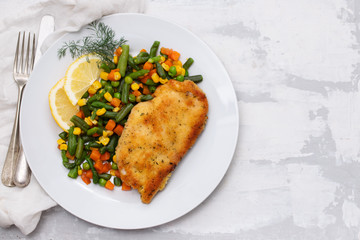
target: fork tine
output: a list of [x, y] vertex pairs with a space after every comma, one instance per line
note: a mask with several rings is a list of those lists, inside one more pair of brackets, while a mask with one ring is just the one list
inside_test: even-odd
[[25, 67], [24, 65], [25, 70], [24, 72], [25, 74], [29, 74], [29, 69], [30, 65], [29, 62], [30, 46], [30, 40], [31, 42], [30, 35], [30, 31], [28, 35], [28, 40], [26, 54]]
[[18, 37], [17, 45], [16, 50], [14, 62], [13, 69], [14, 74], [16, 72], [18, 72], [18, 60], [19, 50], [20, 38], [21, 32], [19, 32]]
[[20, 58], [20, 67], [19, 72], [20, 70], [23, 74], [24, 70], [24, 63], [23, 65], [24, 57], [24, 48], [25, 36], [25, 32], [23, 32], [22, 42], [22, 46]]
[[32, 70], [34, 65], [35, 56], [36, 52], [36, 45], [35, 32], [33, 35], [33, 42], [32, 51], [31, 66], [30, 70]]

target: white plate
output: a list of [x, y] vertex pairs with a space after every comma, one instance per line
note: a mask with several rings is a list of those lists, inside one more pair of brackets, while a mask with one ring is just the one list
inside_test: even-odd
[[53, 85], [64, 76], [66, 70], [72, 61], [70, 57], [59, 60], [57, 56], [57, 51], [65, 41], [80, 39], [90, 32], [85, 28], [78, 32], [65, 35], [50, 48], [39, 61], [35, 67], [24, 93], [21, 111], [21, 131], [22, 141], [29, 164], [34, 175], [45, 191], [62, 207], [76, 216], [94, 224], [112, 228], [127, 229], [135, 229], [151, 227], [171, 221], [189, 212], [207, 198], [220, 182], [227, 170], [232, 159], [236, 144], [238, 131], [238, 113], [236, 97], [229, 77], [221, 62], [205, 43], [189, 31], [174, 24], [149, 16], [138, 14], [117, 14], [100, 19], [115, 31], [118, 37], [124, 36], [127, 40], [133, 53], [142, 49], [150, 49], [154, 40], [159, 40], [162, 47], [172, 48], [181, 53], [181, 59], [184, 63], [187, 57], [192, 57], [195, 61], [190, 70], [191, 75], [202, 74], [205, 79], [199, 85], [207, 95], [209, 103], [209, 109], [207, 126], [193, 147], [182, 160], [174, 172], [165, 189], [157, 194], [151, 203], [147, 205], [141, 202], [139, 194], [135, 190], [128, 192], [123, 191], [119, 188], [113, 191], [109, 191], [95, 184], [85, 185], [81, 179], [73, 180], [67, 176], [68, 170], [63, 167], [60, 152], [57, 147], [58, 134], [62, 131], [54, 121], [50, 112], [48, 101], [48, 94]]

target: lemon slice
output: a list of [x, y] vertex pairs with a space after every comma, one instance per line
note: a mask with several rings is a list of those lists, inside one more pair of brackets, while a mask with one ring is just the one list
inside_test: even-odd
[[75, 106], [84, 93], [85, 93], [93, 82], [99, 78], [101, 71], [98, 66], [98, 62], [100, 61], [100, 58], [94, 55], [83, 55], [73, 62], [68, 68], [65, 75], [65, 80], [64, 89], [71, 103]]
[[64, 90], [64, 88], [65, 78], [63, 78], [57, 82], [54, 87], [50, 90], [49, 95], [49, 102], [50, 108], [52, 115], [56, 122], [63, 130], [67, 132], [71, 125], [73, 125], [69, 119], [79, 111], [79, 107], [78, 106], [74, 106], [69, 100]]

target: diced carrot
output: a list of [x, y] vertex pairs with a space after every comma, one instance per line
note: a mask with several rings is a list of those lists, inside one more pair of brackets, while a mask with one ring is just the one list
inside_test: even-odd
[[108, 80], [113, 81], [115, 80], [114, 73], [112, 70], [108, 75]]
[[86, 175], [82, 174], [81, 177], [81, 178], [84, 182], [84, 183], [88, 184], [87, 185], [91, 183], [90, 177], [89, 179]]
[[111, 164], [109, 162], [105, 162], [103, 165], [102, 170], [101, 168], [102, 173], [106, 173], [107, 172], [111, 169], [112, 169]]
[[95, 167], [96, 171], [100, 173], [103, 167], [103, 164], [101, 160], [99, 159], [100, 160], [96, 160], [94, 164], [94, 169]]
[[101, 155], [99, 151], [100, 150], [94, 149], [93, 149], [90, 155], [90, 158], [95, 161], [101, 160], [100, 159]]
[[170, 67], [173, 65], [171, 60], [169, 59], [167, 59], [164, 63]]
[[119, 69], [117, 68], [113, 69], [112, 68], [111, 72], [119, 72]]
[[146, 94], [150, 94], [150, 92], [148, 86], [145, 85], [143, 88], [143, 94], [148, 95]]
[[71, 155], [70, 154], [67, 150], [66, 155], [66, 157], [71, 160], [74, 160], [75, 158], [75, 156]]
[[147, 79], [151, 78], [147, 75], [145, 76], [137, 79], [139, 80], [143, 83], [145, 84], [147, 80]]
[[151, 78], [152, 74], [153, 74], [157, 72], [156, 69], [152, 69], [148, 74]]
[[177, 61], [179, 59], [180, 55], [181, 54], [175, 51], [174, 51], [169, 55], [169, 59], [170, 58], [175, 61]]
[[153, 64], [149, 62], [146, 62], [143, 67], [143, 69], [149, 70], [149, 72], [152, 68], [153, 70]]
[[126, 184], [123, 182], [122, 185], [122, 189], [123, 191], [127, 191], [131, 190], [131, 187]]
[[140, 96], [141, 94], [141, 92], [137, 90], [133, 91], [132, 94], [134, 94], [136, 96]]
[[110, 104], [115, 107], [121, 106], [120, 105], [121, 102], [120, 99], [116, 98], [112, 98], [112, 102], [111, 100]]
[[82, 110], [81, 110], [75, 115], [83, 119], [85, 118], [85, 116]]
[[113, 190], [114, 188], [114, 184], [109, 180], [108, 180], [105, 185], [105, 188], [109, 190]]
[[122, 48], [120, 47], [118, 47], [114, 53], [115, 55], [120, 56], [122, 53]]
[[119, 170], [115, 170], [115, 176], [119, 178], [120, 178], [120, 171]]
[[120, 136], [122, 134], [124, 127], [122, 125], [119, 124], [114, 128], [113, 132]]
[[110, 157], [111, 157], [109, 152], [104, 152], [106, 153], [102, 154], [101, 153], [100, 160], [105, 161], [110, 159]]
[[106, 125], [105, 128], [106, 129], [110, 131], [113, 131], [114, 127], [115, 129], [116, 123], [114, 120], [110, 119]]
[[[93, 174], [91, 170], [86, 170], [85, 174], [86, 176], [87, 177], [91, 179], [93, 178]], [[83, 170], [83, 172], [84, 172], [84, 171]]]
[[143, 88], [143, 84], [141, 83], [139, 83], [139, 87], [142, 88]]
[[141, 49], [140, 52], [147, 52], [147, 50], [143, 49]]
[[161, 53], [169, 56], [172, 52], [174, 50], [171, 49], [162, 47], [160, 51]]

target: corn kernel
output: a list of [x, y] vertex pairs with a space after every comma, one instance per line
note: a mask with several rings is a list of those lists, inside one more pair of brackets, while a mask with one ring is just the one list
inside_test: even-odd
[[163, 63], [161, 65], [164, 69], [165, 71], [169, 71], [170, 68], [167, 64]]
[[131, 89], [134, 90], [134, 91], [139, 89], [140, 88], [138, 84], [134, 82], [134, 83], [131, 84]]
[[116, 175], [115, 172], [117, 170], [111, 169], [110, 171], [110, 175], [115, 176]]
[[73, 131], [73, 134], [76, 135], [80, 135], [81, 133], [81, 129], [79, 127], [75, 127]]
[[113, 112], [119, 112], [120, 111], [120, 107], [115, 107], [113, 110]]
[[168, 79], [166, 79], [160, 78], [159, 80], [161, 84], [166, 84], [168, 81]]
[[116, 65], [118, 62], [118, 56], [116, 54], [113, 58], [113, 61]]
[[104, 145], [104, 146], [108, 144], [110, 140], [110, 138], [102, 136], [100, 137], [99, 138], [100, 143]]
[[57, 140], [57, 144], [60, 145], [66, 142], [64, 140], [60, 138], [60, 139]]
[[114, 80], [118, 81], [119, 79], [120, 81], [121, 76], [122, 75], [118, 72], [115, 72], [114, 75]]
[[87, 117], [83, 120], [90, 126], [94, 125], [93, 124], [91, 119], [89, 118], [91, 117]]
[[101, 83], [97, 80], [93, 82], [92, 87], [93, 85], [96, 90], [97, 90], [101, 88], [102, 87]]
[[106, 72], [101, 72], [100, 74], [100, 78], [104, 80], [108, 80], [108, 73]]
[[79, 171], [78, 169], [78, 175], [82, 175], [83, 172], [81, 168]]
[[95, 87], [91, 85], [88, 90], [88, 93], [91, 94], [95, 94], [97, 92], [97, 88], [96, 90]]
[[141, 95], [137, 96], [136, 97], [136, 102], [141, 102]]
[[87, 101], [88, 100], [81, 98], [83, 99], [80, 99], [78, 100], [78, 104], [80, 107], [86, 105]]
[[161, 56], [159, 63], [162, 63], [166, 61], [164, 60], [166, 60], [164, 56]]
[[112, 97], [110, 93], [108, 92], [107, 91], [104, 95], [104, 98], [109, 102], [111, 102], [113, 98]]
[[114, 155], [112, 160], [114, 161], [112, 162], [116, 162], [116, 155]]
[[183, 68], [181, 68], [181, 72], [180, 75], [184, 76], [186, 72], [187, 71]]
[[60, 146], [60, 150], [67, 150], [68, 147], [67, 144], [61, 144]]
[[154, 82], [157, 83], [158, 83], [160, 78], [158, 74], [157, 73], [153, 73], [151, 77]]
[[175, 61], [173, 61], [173, 65], [182, 67], [182, 62], [179, 60]]
[[103, 115], [104, 113], [105, 115], [106, 109], [104, 108], [100, 108], [102, 109], [98, 109], [96, 112], [96, 115], [99, 116]]
[[181, 73], [181, 69], [183, 68], [177, 65], [175, 65], [176, 70], [177, 74], [175, 75], [180, 75]]
[[112, 136], [113, 135], [113, 131], [109, 130], [104, 130], [103, 133], [104, 138], [105, 137]]

